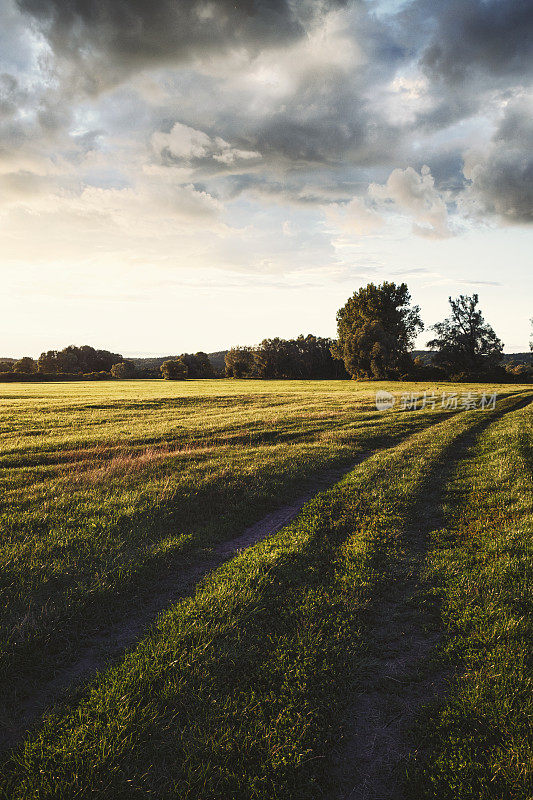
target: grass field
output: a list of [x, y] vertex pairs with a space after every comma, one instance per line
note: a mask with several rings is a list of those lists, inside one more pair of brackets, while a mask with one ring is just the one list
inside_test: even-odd
[[[530, 574], [533, 484], [531, 387], [393, 384], [393, 392], [499, 392], [495, 411], [445, 410], [441, 407], [377, 412], [374, 401], [378, 383], [313, 381], [126, 381], [96, 384], [9, 384], [0, 389], [2, 502], [0, 652], [0, 712], [5, 744], [18, 745], [4, 752], [0, 796], [7, 798], [312, 798], [327, 797], [528, 798], [532, 797], [531, 769]], [[348, 470], [345, 478], [310, 501], [291, 524], [207, 574], [193, 593], [173, 603], [129, 650], [85, 685], [67, 689], [89, 646], [115, 653], [106, 634], [149, 602], [161, 582], [202, 562], [216, 547], [299, 494], [318, 492], [319, 477], [332, 468]], [[42, 687], [57, 682], [57, 701], [44, 719], [37, 714], [24, 738], [25, 721]]]

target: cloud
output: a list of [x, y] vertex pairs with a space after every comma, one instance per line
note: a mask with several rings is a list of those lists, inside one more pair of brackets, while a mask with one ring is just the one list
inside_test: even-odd
[[533, 101], [522, 99], [510, 104], [488, 148], [482, 153], [471, 151], [465, 154], [464, 174], [470, 184], [463, 200], [463, 206], [478, 215], [492, 214], [499, 217], [506, 223], [533, 223]]
[[[335, 257], [331, 243], [378, 234], [390, 215], [406, 214], [416, 235], [432, 239], [448, 237], [461, 228], [461, 217], [478, 226], [480, 218], [528, 225], [532, 219], [531, 168], [532, 136], [525, 99], [531, 83], [531, 37], [526, 34], [530, 5], [516, 0], [445, 0], [379, 4], [357, 0], [7, 0], [0, 12], [0, 151], [1, 201], [11, 254], [28, 251], [27, 235], [65, 245], [69, 258], [84, 258], [92, 246], [104, 252], [136, 251], [139, 259], [162, 261], [164, 244], [178, 252], [180, 235], [188, 240], [183, 249], [196, 264], [193, 232], [213, 244], [212, 261], [261, 270], [268, 259], [266, 238], [258, 245], [262, 228], [272, 236], [273, 270], [299, 262], [301, 250], [318, 224], [324, 264]], [[283, 227], [279, 209], [292, 225]]]
[[411, 11], [420, 14], [422, 19], [426, 19], [434, 13], [436, 25], [430, 41], [423, 50], [420, 61], [426, 73], [439, 82], [444, 81], [453, 85], [461, 85], [476, 73], [492, 83], [496, 77], [516, 77], [521, 81], [524, 75], [533, 71], [533, 39], [531, 32], [533, 25], [533, 6], [526, 0], [470, 0], [466, 3], [460, 0], [437, 3], [429, 1], [413, 4]]
[[165, 63], [178, 64], [240, 49], [254, 54], [269, 46], [279, 46], [299, 38], [329, 9], [343, 6], [342, 0], [303, 1], [295, 4], [289, 0], [182, 0], [178, 3], [173, 0], [76, 0], [17, 0], [18, 7], [32, 18], [57, 55], [77, 66], [86, 91], [98, 91], [133, 71]]
[[[533, 23], [533, 6], [526, 0], [442, 0], [415, 0], [402, 4], [399, 11], [391, 16], [396, 42], [403, 48], [404, 58], [399, 65], [397, 78], [407, 82], [408, 92], [403, 82], [403, 108], [397, 101], [395, 110], [400, 118], [412, 117], [412, 133], [416, 137], [419, 131], [439, 131], [476, 115], [491, 116], [498, 113], [498, 104], [508, 91], [530, 84], [533, 71], [533, 38], [530, 33]], [[424, 85], [422, 93], [417, 97], [416, 88], [421, 86], [421, 80]]]
[[256, 151], [232, 147], [229, 143], [219, 136], [212, 138], [203, 132], [178, 122], [174, 125], [169, 133], [157, 132], [152, 136], [152, 145], [155, 151], [165, 163], [172, 162], [200, 163], [206, 161], [213, 161], [228, 167], [242, 162], [247, 163], [261, 158], [261, 154]]
[[324, 208], [326, 220], [338, 230], [348, 234], [357, 235], [367, 235], [375, 232], [381, 229], [384, 225], [384, 219], [373, 208], [369, 208], [360, 198], [354, 198], [346, 204], [333, 204]]
[[385, 185], [371, 184], [369, 188], [369, 195], [378, 201], [391, 201], [400, 211], [405, 212], [413, 218], [413, 233], [429, 238], [447, 238], [453, 234], [449, 226], [448, 213], [446, 203], [442, 196], [435, 187], [435, 183], [428, 166], [424, 164], [419, 175], [412, 167], [393, 170]]
[[486, 286], [500, 286], [504, 285], [500, 282], [496, 281], [471, 280], [470, 280], [459, 280], [456, 282], [462, 285], [479, 286], [481, 285]]

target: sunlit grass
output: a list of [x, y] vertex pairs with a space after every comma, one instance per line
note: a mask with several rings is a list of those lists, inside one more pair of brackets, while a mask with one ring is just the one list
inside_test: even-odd
[[[331, 710], [343, 702], [343, 687], [352, 683], [360, 649], [359, 610], [377, 601], [393, 575], [398, 538], [417, 488], [448, 443], [480, 418], [476, 411], [449, 417], [432, 411], [378, 415], [372, 407], [374, 386], [324, 383], [310, 395], [307, 384], [279, 383], [269, 405], [264, 390], [257, 400], [249, 393], [241, 405], [203, 408], [203, 393], [186, 407], [196, 420], [188, 419], [185, 449], [181, 451], [174, 413], [167, 420], [167, 440], [154, 445], [150, 421], [162, 408], [143, 408], [128, 399], [131, 435], [109, 455], [101, 445], [88, 463], [85, 452], [69, 486], [70, 495], [54, 497], [55, 509], [79, 515], [51, 539], [36, 527], [31, 543], [37, 575], [43, 567], [62, 576], [57, 588], [65, 593], [64, 575], [71, 569], [86, 582], [78, 597], [95, 596], [104, 615], [114, 594], [135, 575], [154, 580], [153, 557], [174, 552], [174, 542], [187, 546], [232, 533], [261, 506], [265, 507], [326, 464], [345, 462], [364, 448], [397, 445], [373, 457], [342, 484], [311, 503], [298, 522], [234, 560], [206, 581], [196, 597], [176, 604], [141, 646], [102, 679], [71, 714], [52, 717], [37, 738], [30, 741], [13, 766], [12, 796], [73, 797], [89, 792], [100, 797], [129, 797], [133, 785], [158, 796], [209, 797], [309, 797], [318, 791], [320, 771], [316, 764], [332, 734]], [[72, 600], [51, 621], [56, 626], [76, 607]], [[89, 471], [104, 470], [104, 479], [85, 482]], [[160, 512], [155, 527], [151, 516], [138, 515], [139, 508]], [[187, 450], [190, 439], [205, 441], [205, 448]], [[31, 574], [27, 558], [20, 561], [20, 576]], [[26, 639], [33, 651], [40, 641], [36, 635]], [[445, 421], [427, 433], [422, 428], [441, 419]], [[143, 523], [135, 526], [127, 516], [128, 509]], [[163, 480], [167, 496], [156, 505]], [[124, 554], [138, 554], [125, 569]], [[201, 488], [206, 508], [196, 504]], [[190, 383], [173, 391], [191, 393]], [[105, 422], [107, 438], [115, 423]], [[402, 445], [397, 442], [409, 434], [414, 437]], [[216, 382], [204, 384], [207, 396]], [[230, 384], [240, 392], [246, 383]], [[93, 523], [102, 514], [106, 525]], [[141, 428], [150, 442], [143, 445]]]
[[[352, 464], [358, 456], [380, 450], [342, 485], [317, 499], [293, 525], [231, 562], [206, 581], [196, 598], [180, 601], [133, 654], [103, 678], [72, 712], [54, 715], [11, 766], [6, 797], [131, 797], [133, 791], [163, 797], [311, 797], [320, 792], [320, 766], [336, 730], [334, 714], [354, 680], [361, 648], [359, 611], [379, 600], [394, 575], [399, 535], [419, 486], [453, 438], [491, 412], [450, 413], [440, 410], [377, 412], [373, 400], [378, 387], [400, 392], [485, 391], [521, 395], [526, 387], [496, 387], [308, 381], [195, 381], [176, 383], [130, 381], [105, 384], [7, 385], [0, 393], [2, 506], [0, 664], [4, 675], [3, 716], [8, 719], [25, 696], [25, 687], [46, 680], [89, 639], [151, 594], [160, 577], [221, 541], [239, 534], [249, 524], [299, 492], [327, 467]], [[515, 491], [515, 504], [483, 506], [493, 528], [523, 502]], [[459, 500], [454, 524], [460, 541], [467, 539], [470, 523]], [[472, 503], [487, 495], [482, 480], [472, 492]], [[530, 441], [524, 433], [515, 447], [529, 452]]]
[[344, 382], [189, 381], [181, 383], [156, 381], [5, 385], [0, 391], [0, 462], [2, 535], [0, 545], [0, 667], [5, 675], [0, 702], [15, 711], [24, 698], [26, 681], [44, 681], [64, 662], [68, 662], [87, 639], [121, 615], [171, 569], [193, 555], [193, 551], [234, 536], [273, 507], [290, 499], [326, 467], [348, 465], [365, 449], [388, 444], [438, 418], [438, 413], [386, 415], [375, 411], [373, 386]]
[[413, 797], [444, 800], [510, 799], [529, 800], [533, 795], [533, 676], [531, 666], [531, 646], [533, 631], [531, 588], [533, 581], [533, 477], [532, 468], [533, 441], [532, 406], [496, 421], [481, 437], [470, 457], [463, 461], [449, 487], [447, 504], [448, 528], [436, 534], [427, 576], [442, 598], [442, 618], [448, 634], [441, 661], [458, 675], [447, 698], [436, 707], [419, 730], [424, 756], [411, 776]]

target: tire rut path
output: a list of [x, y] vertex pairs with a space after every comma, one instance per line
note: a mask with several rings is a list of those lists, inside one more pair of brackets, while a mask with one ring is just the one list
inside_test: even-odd
[[[449, 672], [432, 668], [431, 661], [444, 638], [438, 608], [421, 600], [425, 587], [422, 575], [427, 555], [430, 533], [444, 527], [443, 505], [447, 483], [459, 464], [471, 451], [482, 432], [505, 414], [518, 410], [531, 402], [531, 395], [483, 420], [458, 436], [441, 454], [431, 472], [422, 482], [401, 535], [402, 557], [387, 589], [387, 598], [380, 599], [368, 613], [364, 624], [365, 638], [369, 643], [369, 656], [356, 691], [357, 697], [346, 713], [344, 736], [332, 755], [330, 775], [332, 789], [329, 795], [330, 800], [404, 800], [404, 773], [401, 768], [412, 753], [409, 731], [421, 709], [444, 694], [454, 676]], [[385, 539], [381, 548], [388, 547]]]
[[76, 660], [57, 671], [54, 677], [42, 685], [27, 687], [25, 700], [17, 707], [17, 716], [0, 730], [0, 754], [14, 747], [56, 702], [63, 700], [74, 699], [78, 691], [100, 671], [114, 663], [147, 632], [151, 624], [175, 602], [192, 594], [200, 580], [242, 551], [273, 535], [294, 520], [305, 504], [318, 494], [334, 485], [377, 451], [365, 451], [347, 466], [327, 470], [316, 477], [306, 492], [299, 495], [293, 501], [278, 508], [247, 528], [237, 537], [214, 545], [207, 555], [193, 553], [187, 563], [174, 570], [160, 581], [155, 592], [148, 597], [142, 597], [134, 611], [90, 637], [77, 654]]

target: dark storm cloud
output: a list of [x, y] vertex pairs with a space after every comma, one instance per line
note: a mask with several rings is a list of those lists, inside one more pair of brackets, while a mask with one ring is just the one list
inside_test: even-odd
[[[166, 124], [166, 133], [154, 135], [152, 142], [157, 157], [164, 164], [187, 164], [205, 178], [231, 173], [233, 178], [227, 182], [232, 195], [254, 190], [266, 196], [278, 196], [284, 200], [291, 198], [298, 203], [338, 202], [342, 198], [349, 200], [354, 194], [354, 179], [347, 171], [386, 164], [392, 168], [402, 137], [402, 128], [385, 119], [381, 109], [363, 94], [378, 80], [390, 79], [394, 74], [394, 67], [375, 64], [370, 56], [357, 54], [356, 68], [349, 69], [352, 53], [347, 53], [347, 62], [327, 63], [312, 49], [304, 54], [304, 66], [295, 58], [294, 70], [290, 76], [290, 88], [283, 92], [282, 101], [263, 106], [257, 111], [248, 110], [244, 103], [231, 121], [226, 113], [217, 114], [218, 109], [209, 110], [216, 120], [207, 128], [198, 128], [190, 111], [184, 122], [189, 128], [185, 145], [185, 130], [180, 137], [173, 136], [172, 124]], [[380, 39], [379, 26], [360, 8], [356, 15], [358, 30], [364, 29], [365, 46], [370, 38], [377, 48], [380, 41], [390, 53], [388, 30]], [[227, 140], [225, 152], [217, 143], [217, 134]], [[230, 158], [232, 152], [241, 153], [243, 158]], [[339, 46], [345, 43], [342, 33], [339, 37]], [[176, 129], [184, 128], [179, 119]], [[313, 169], [321, 174], [313, 178]]]
[[436, 19], [436, 27], [429, 44], [424, 48], [421, 58], [421, 64], [428, 74], [438, 81], [444, 80], [454, 85], [463, 85], [473, 73], [479, 73], [491, 80], [499, 76], [523, 78], [526, 73], [533, 71], [533, 4], [528, 0], [477, 0], [466, 2], [462, 0], [414, 4], [413, 9], [431, 17], [434, 12]]
[[[17, 0], [19, 8], [33, 18], [57, 54], [84, 65], [86, 89], [98, 90], [124, 73], [155, 64], [184, 62], [192, 57], [222, 53], [231, 48], [243, 48], [255, 52], [270, 44], [278, 46], [304, 35], [306, 27], [329, 9], [343, 6], [346, 0], [305, 0], [297, 4], [286, 0], [143, 0]], [[109, 72], [110, 68], [118, 73]]]
[[[47, 40], [55, 56], [53, 75], [62, 94], [44, 88], [41, 98], [24, 98], [15, 77], [0, 78], [0, 120], [4, 116], [4, 141], [45, 138], [70, 129], [71, 162], [98, 148], [109, 130], [111, 137], [137, 135], [150, 145], [151, 165], [171, 176], [190, 170], [192, 180], [216, 197], [235, 197], [242, 193], [298, 204], [342, 203], [364, 193], [371, 182], [385, 183], [392, 170], [429, 166], [436, 190], [454, 201], [464, 192], [463, 155], [472, 142], [446, 137], [449, 126], [486, 115], [488, 122], [477, 120], [482, 155], [466, 170], [468, 193], [483, 210], [517, 222], [530, 222], [533, 204], [531, 165], [532, 137], [525, 109], [508, 111], [489, 147], [490, 125], [501, 115], [502, 102], [529, 88], [533, 63], [533, 3], [529, 0], [413, 0], [396, 13], [376, 13], [380, 3], [361, 0], [16, 0], [17, 6]], [[161, 105], [139, 94], [140, 71], [163, 66], [173, 76], [171, 88], [163, 87]], [[75, 104], [114, 86], [114, 93], [98, 96], [100, 115], [105, 104], [109, 116], [78, 120], [70, 113]], [[246, 83], [246, 73], [260, 62], [267, 72], [278, 66], [282, 73], [278, 95], [266, 82]], [[420, 97], [394, 88], [394, 78], [421, 84]], [[17, 118], [17, 108], [30, 102], [35, 123], [31, 129]], [[325, 48], [312, 34], [322, 28], [331, 41]], [[392, 102], [395, 92], [402, 102]]]
[[487, 103], [487, 93], [504, 92], [510, 86], [528, 84], [533, 73], [533, 3], [528, 0], [426, 0], [416, 0], [403, 8], [395, 18], [396, 36], [428, 79], [427, 97], [433, 101], [418, 116], [416, 124], [426, 130], [439, 130], [482, 111]]
[[284, 109], [258, 124], [254, 140], [256, 148], [266, 155], [281, 157], [290, 161], [323, 164], [335, 164], [342, 160], [348, 160], [360, 165], [378, 163], [389, 158], [397, 145], [399, 131], [395, 126], [384, 121], [381, 111], [359, 95], [358, 87], [352, 84], [349, 75], [341, 75], [334, 70], [327, 72], [318, 72], [300, 83], [291, 100]]
[[[436, 134], [443, 141], [441, 132], [458, 123], [486, 115], [487, 119], [498, 118], [502, 104], [531, 89], [533, 70], [533, 3], [529, 0], [416, 0], [403, 8], [395, 18], [396, 35], [426, 78], [425, 107], [417, 112], [413, 126], [402, 135], [404, 143], [419, 131]], [[479, 212], [493, 214], [508, 222], [530, 223], [533, 218], [532, 129], [530, 108], [511, 103], [495, 135], [481, 157], [468, 156], [465, 173], [470, 180], [467, 195]], [[438, 187], [450, 191], [453, 197], [458, 197], [464, 188], [464, 176], [459, 166], [465, 151], [446, 144], [444, 151], [424, 152], [417, 158], [419, 164], [424, 158], [430, 166]]]
[[478, 160], [471, 158], [471, 163], [466, 165], [464, 174], [472, 180], [471, 188], [473, 196], [483, 211], [496, 214], [509, 223], [533, 223], [533, 120], [530, 109], [517, 102], [509, 109], [492, 141], [492, 145], [486, 157]]

